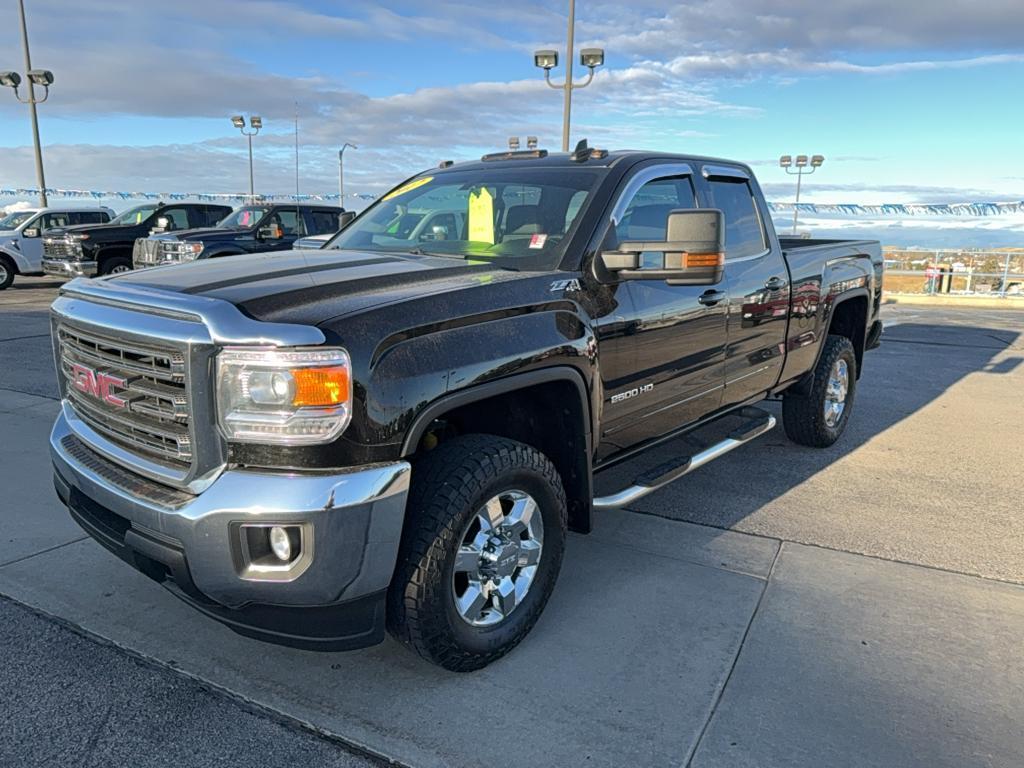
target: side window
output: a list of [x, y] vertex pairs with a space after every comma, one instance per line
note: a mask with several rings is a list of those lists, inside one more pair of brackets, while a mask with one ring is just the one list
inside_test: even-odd
[[183, 230], [191, 228], [189, 213], [188, 209], [180, 207], [167, 207], [159, 211], [157, 217], [158, 219], [162, 217], [168, 219], [168, 224], [167, 231], [172, 231]]
[[311, 223], [311, 229], [310, 234], [314, 235], [327, 234], [337, 232], [340, 226], [337, 212], [322, 210], [312, 210], [308, 212], [308, 217]]
[[747, 182], [742, 180], [711, 180], [708, 185], [710, 196], [710, 207], [717, 208], [723, 212], [725, 219], [726, 235], [725, 239], [727, 260], [755, 255], [763, 252], [766, 248], [764, 234], [752, 192]]
[[104, 212], [96, 211], [84, 211], [80, 212], [71, 212], [69, 215], [71, 225], [86, 224], [93, 224], [106, 223], [110, 219], [109, 215]]
[[228, 215], [232, 212], [230, 208], [215, 206], [208, 206], [206, 210], [206, 225], [211, 227], [216, 225]]
[[[687, 175], [652, 180], [640, 188], [629, 203], [615, 229], [616, 244], [629, 241], [663, 241], [666, 235], [668, 213], [677, 209], [692, 209], [696, 207], [696, 199], [691, 180]], [[661, 269], [664, 265], [661, 254], [643, 253], [640, 265], [641, 269]]]
[[294, 209], [280, 209], [273, 214], [271, 218], [271, 225], [276, 224], [281, 228], [285, 236], [301, 236], [298, 212]]
[[71, 218], [68, 212], [59, 212], [57, 213], [49, 213], [44, 216], [41, 223], [41, 227], [43, 231], [55, 228], [69, 226], [71, 222]]

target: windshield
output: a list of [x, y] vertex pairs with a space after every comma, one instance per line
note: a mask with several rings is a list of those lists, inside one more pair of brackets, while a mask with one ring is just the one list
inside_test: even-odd
[[325, 248], [385, 252], [403, 251], [490, 262], [517, 269], [548, 269], [556, 267], [580, 214], [599, 178], [596, 171], [576, 168], [512, 168], [497, 165], [493, 168], [420, 176], [385, 195], [333, 239]]
[[218, 228], [234, 229], [254, 227], [269, 211], [270, 207], [250, 206], [243, 206], [235, 210], [217, 224]]
[[147, 204], [126, 210], [115, 218], [109, 223], [113, 224], [132, 225], [141, 223], [148, 219], [160, 206], [156, 204]]
[[37, 213], [33, 210], [21, 211], [14, 212], [4, 217], [0, 218], [0, 230], [13, 230], [32, 217]]

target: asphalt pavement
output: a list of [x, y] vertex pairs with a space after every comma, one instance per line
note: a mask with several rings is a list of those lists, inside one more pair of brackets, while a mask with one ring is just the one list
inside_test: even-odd
[[[821, 451], [792, 446], [780, 428], [626, 510], [599, 514], [591, 536], [570, 536], [564, 569], [548, 608], [529, 638], [514, 653], [477, 674], [452, 675], [425, 664], [391, 641], [353, 654], [317, 654], [259, 644], [208, 621], [86, 539], [57, 502], [50, 486], [46, 436], [56, 408], [46, 314], [54, 283], [26, 280], [0, 295], [0, 467], [6, 491], [0, 496], [0, 604], [0, 764], [277, 765], [359, 765], [371, 754], [415, 766], [667, 765], [705, 767], [839, 766], [1006, 767], [1024, 766], [1024, 669], [1019, 656], [1024, 624], [1024, 470], [1021, 431], [1024, 420], [1024, 312], [885, 307], [885, 343], [868, 354], [849, 431], [835, 447]], [[605, 472], [598, 482], [613, 489], [644, 468], [637, 462]], [[663, 445], [656, 462], [713, 437], [706, 434]]]

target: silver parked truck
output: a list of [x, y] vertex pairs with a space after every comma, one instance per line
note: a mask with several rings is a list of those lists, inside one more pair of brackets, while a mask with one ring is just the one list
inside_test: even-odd
[[57, 207], [35, 208], [16, 211], [0, 218], [0, 291], [10, 287], [18, 275], [43, 275], [43, 236], [49, 230], [71, 226], [106, 223], [114, 217], [113, 211], [104, 207]]

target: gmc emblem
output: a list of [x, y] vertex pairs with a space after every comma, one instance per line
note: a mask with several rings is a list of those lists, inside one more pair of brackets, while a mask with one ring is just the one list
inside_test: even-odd
[[112, 388], [123, 389], [127, 387], [126, 379], [106, 373], [97, 371], [81, 364], [75, 363], [72, 366], [72, 378], [71, 385], [77, 390], [116, 408], [124, 408], [128, 405], [128, 401], [111, 392]]

